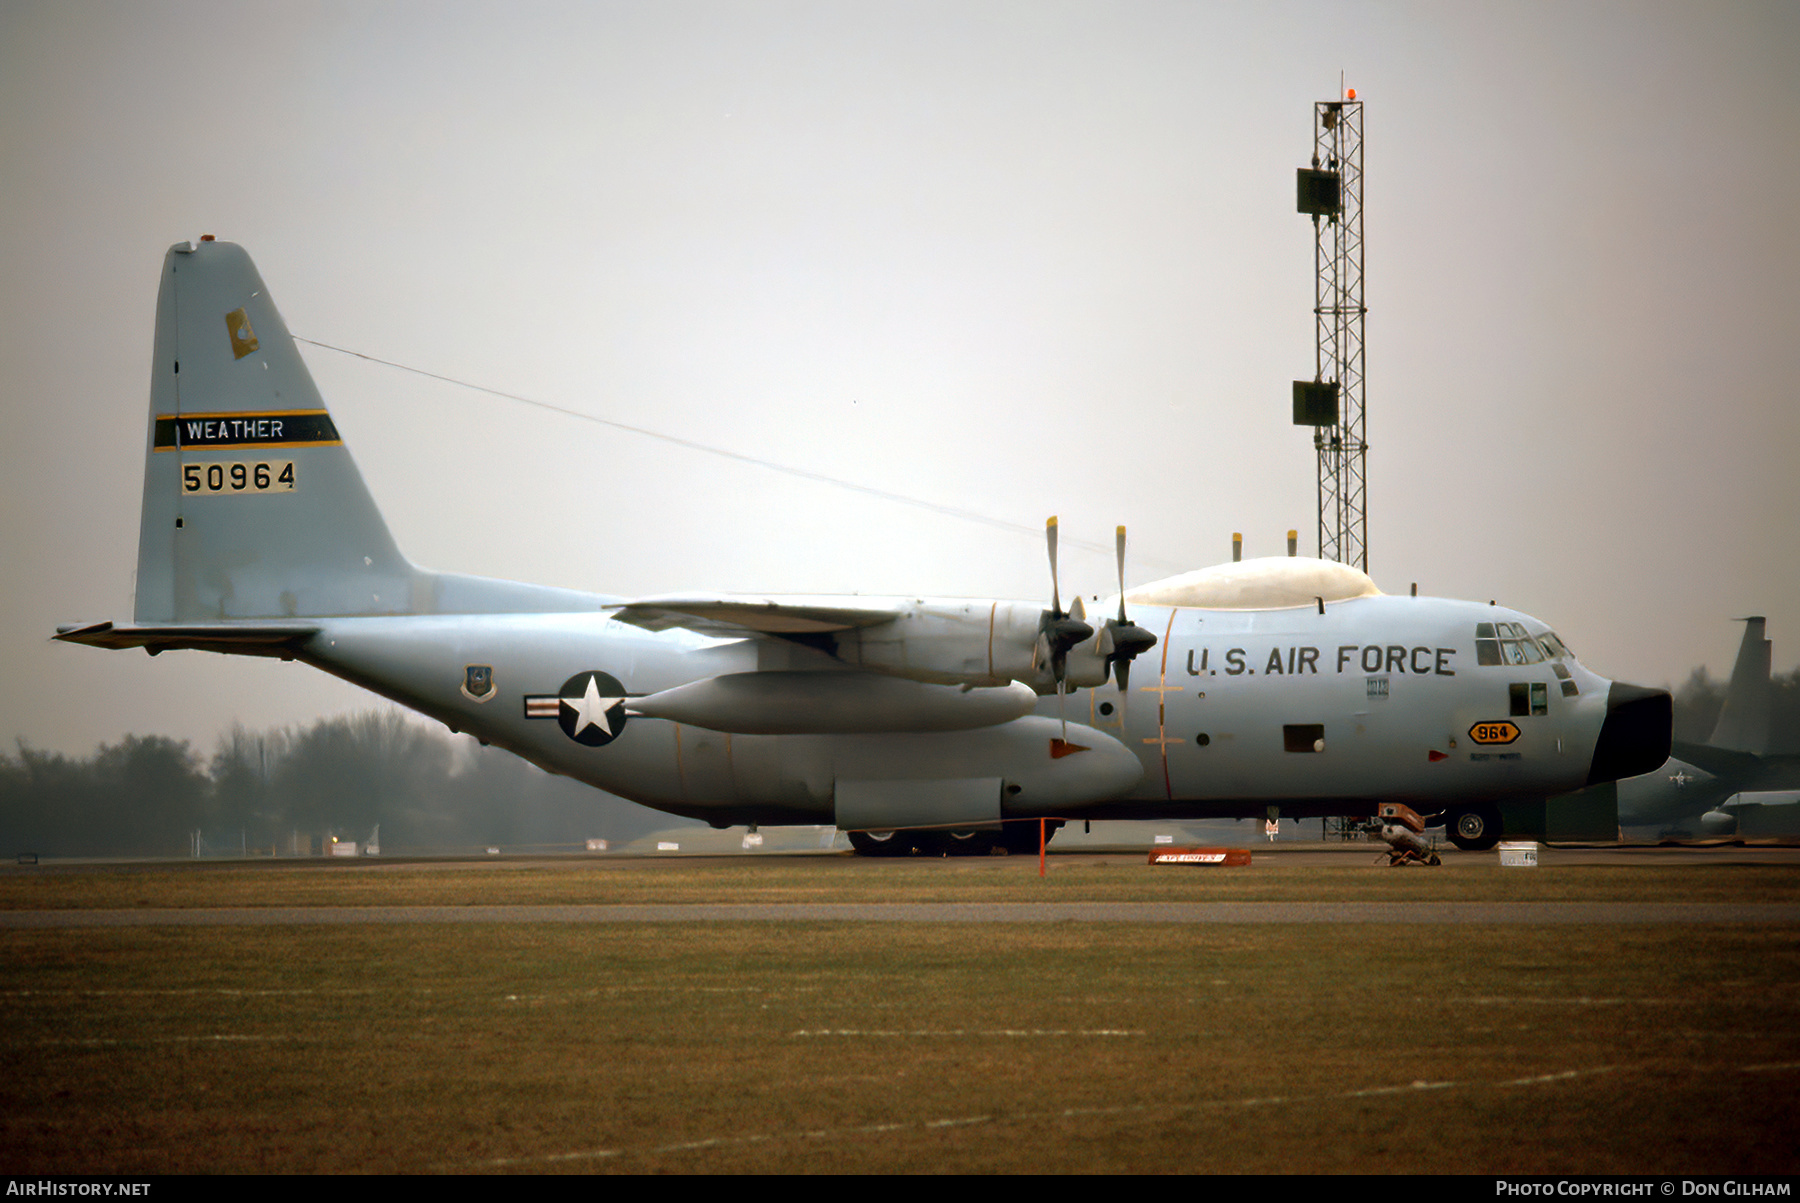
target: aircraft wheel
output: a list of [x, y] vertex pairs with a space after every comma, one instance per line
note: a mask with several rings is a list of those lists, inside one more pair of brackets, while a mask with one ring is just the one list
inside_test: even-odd
[[988, 856], [998, 844], [996, 833], [980, 830], [947, 830], [934, 833], [926, 838], [922, 850], [953, 856]]
[[854, 851], [860, 855], [875, 857], [889, 857], [909, 855], [914, 849], [913, 839], [909, 834], [893, 831], [849, 831], [847, 835]]
[[1448, 837], [1455, 846], [1464, 851], [1485, 851], [1494, 847], [1500, 839], [1500, 823], [1497, 813], [1487, 806], [1453, 811], [1448, 817], [1446, 825]]

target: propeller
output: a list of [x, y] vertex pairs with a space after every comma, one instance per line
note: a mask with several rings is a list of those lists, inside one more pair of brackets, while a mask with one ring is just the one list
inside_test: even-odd
[[[1061, 608], [1057, 566], [1058, 521], [1054, 515], [1047, 520], [1046, 535], [1053, 590], [1053, 608], [1044, 612], [1040, 620], [1037, 656], [1039, 664], [1048, 664], [1054, 680], [1059, 701], [1059, 712], [1063, 707], [1068, 652], [1093, 635], [1093, 628], [1082, 619], [1080, 598], [1076, 597], [1074, 615]], [[1064, 738], [1066, 743], [1066, 712], [1062, 717]]]
[[1126, 528], [1122, 525], [1116, 529], [1116, 553], [1119, 582], [1119, 607], [1117, 619], [1107, 619], [1101, 647], [1121, 693], [1126, 693], [1130, 663], [1135, 657], [1155, 646], [1158, 640], [1152, 633], [1127, 619], [1125, 604], [1124, 569], [1126, 538]]

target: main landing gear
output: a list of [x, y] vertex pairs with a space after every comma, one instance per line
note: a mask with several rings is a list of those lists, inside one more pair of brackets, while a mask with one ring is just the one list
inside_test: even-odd
[[911, 856], [915, 850], [913, 833], [893, 831], [849, 831], [848, 837], [854, 851], [859, 855], [871, 857]]
[[[928, 856], [983, 856], [999, 853], [1018, 855], [1034, 854], [1038, 849], [1039, 827], [1038, 820], [1007, 822], [1001, 829], [860, 831], [847, 832], [852, 847], [859, 855], [877, 857], [921, 855]], [[1047, 832], [1052, 833], [1063, 824], [1059, 821], [1046, 823]]]

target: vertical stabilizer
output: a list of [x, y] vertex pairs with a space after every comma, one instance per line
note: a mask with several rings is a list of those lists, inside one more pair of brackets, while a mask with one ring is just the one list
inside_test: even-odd
[[1746, 628], [1731, 675], [1721, 713], [1709, 743], [1718, 748], [1764, 755], [1768, 751], [1771, 711], [1771, 644], [1765, 637], [1766, 618], [1752, 617], [1745, 620]]
[[400, 554], [251, 259], [237, 244], [178, 242], [165, 256], [157, 311], [135, 613], [139, 624], [258, 618], [407, 613], [414, 609], [414, 587], [429, 584]]

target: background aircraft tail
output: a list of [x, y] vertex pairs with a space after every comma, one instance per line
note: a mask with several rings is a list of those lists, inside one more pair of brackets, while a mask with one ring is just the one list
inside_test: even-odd
[[1765, 637], [1765, 617], [1752, 617], [1745, 620], [1746, 628], [1731, 675], [1720, 715], [1709, 742], [1712, 747], [1764, 756], [1768, 752], [1771, 716], [1771, 644]]
[[255, 266], [241, 246], [211, 241], [177, 243], [166, 253], [158, 299], [135, 610], [139, 624], [412, 612], [419, 573], [398, 551]]

